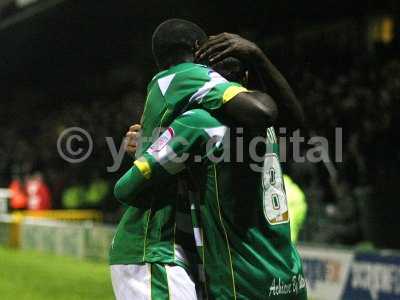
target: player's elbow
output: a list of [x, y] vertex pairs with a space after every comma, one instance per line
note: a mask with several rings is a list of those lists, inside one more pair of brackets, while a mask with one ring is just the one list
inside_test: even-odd
[[119, 181], [115, 184], [113, 193], [115, 198], [119, 201], [122, 202], [124, 202], [124, 195], [121, 180], [117, 180]]
[[120, 202], [126, 204], [128, 204], [129, 199], [132, 199], [135, 195], [126, 185], [126, 183], [123, 178], [122, 178], [118, 180], [114, 187], [114, 197]]
[[274, 125], [277, 119], [278, 115], [278, 110], [277, 106], [274, 101], [269, 95], [260, 93], [257, 98], [256, 107], [255, 111], [251, 119], [250, 118], [251, 123], [251, 127], [264, 129]]

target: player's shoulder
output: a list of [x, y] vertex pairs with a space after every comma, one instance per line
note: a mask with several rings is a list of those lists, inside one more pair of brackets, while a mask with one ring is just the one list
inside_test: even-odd
[[180, 82], [189, 80], [191, 84], [195, 84], [197, 82], [208, 81], [210, 77], [210, 73], [213, 71], [210, 68], [204, 65], [193, 63], [184, 63], [181, 68], [177, 68], [176, 73], [175, 71], [176, 79], [179, 83]]
[[184, 62], [186, 63], [179, 64], [168, 69], [160, 72], [155, 75], [151, 80], [148, 85], [148, 92], [152, 88], [168, 83], [168, 86], [172, 84], [172, 85], [182, 83], [182, 81], [187, 81], [188, 79], [207, 80], [212, 70], [207, 66], [190, 62]]
[[200, 74], [208, 74], [211, 70], [210, 68], [204, 65], [195, 63], [193, 62], [185, 62], [171, 67], [170, 68], [155, 75], [152, 80], [157, 80], [164, 77], [169, 76], [186, 76], [193, 73]]
[[201, 75], [208, 80], [212, 80], [217, 78], [222, 80], [225, 82], [227, 82], [227, 80], [216, 71], [213, 69], [205, 65], [198, 64], [194, 64], [194, 62], [192, 68], [191, 68], [187, 70], [188, 74], [192, 74]]
[[186, 112], [179, 116], [176, 120], [180, 123], [186, 126], [200, 128], [207, 128], [221, 126], [221, 122], [206, 110], [202, 109], [198, 108], [200, 109], [192, 109]]

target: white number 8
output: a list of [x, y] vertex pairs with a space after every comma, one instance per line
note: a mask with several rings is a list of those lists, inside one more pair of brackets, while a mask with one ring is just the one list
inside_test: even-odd
[[275, 153], [268, 153], [265, 157], [262, 176], [263, 192], [263, 208], [264, 214], [269, 224], [274, 225], [286, 223], [289, 221], [289, 215], [288, 211], [287, 198], [285, 193], [282, 172], [278, 157]]

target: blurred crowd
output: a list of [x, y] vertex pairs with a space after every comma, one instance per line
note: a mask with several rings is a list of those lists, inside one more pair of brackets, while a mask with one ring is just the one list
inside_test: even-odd
[[305, 71], [298, 87], [299, 98], [303, 100], [304, 105], [308, 118], [310, 127], [314, 129], [318, 135], [326, 136], [330, 141], [334, 141], [334, 129], [340, 127], [343, 131], [343, 164], [338, 164], [341, 180], [352, 187], [360, 185], [376, 183], [377, 177], [382, 175], [381, 172], [395, 169], [399, 166], [394, 163], [399, 161], [399, 155], [393, 146], [396, 139], [396, 129], [399, 121], [400, 69], [400, 61], [393, 59], [375, 60], [370, 59], [357, 60], [352, 64], [341, 68], [336, 66], [327, 66], [317, 72]]
[[318, 242], [334, 242], [353, 245], [367, 240], [383, 247], [396, 248], [400, 246], [390, 236], [398, 225], [395, 212], [399, 206], [396, 200], [400, 157], [397, 144], [397, 129], [399, 125], [400, 65], [398, 58], [369, 56], [363, 56], [335, 64], [321, 64], [317, 69], [306, 68], [301, 72], [300, 79], [297, 83], [297, 92], [304, 105], [310, 127], [316, 134], [327, 137], [330, 143], [329, 150], [332, 160], [335, 156], [335, 128], [342, 128], [342, 162], [335, 162], [334, 166], [337, 171], [333, 176], [322, 167], [294, 164], [291, 169], [301, 186], [305, 187], [310, 207], [308, 223], [304, 232], [306, 240]]

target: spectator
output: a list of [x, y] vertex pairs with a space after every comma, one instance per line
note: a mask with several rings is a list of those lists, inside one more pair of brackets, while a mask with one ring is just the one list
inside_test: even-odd
[[11, 182], [9, 186], [11, 193], [10, 205], [11, 209], [16, 210], [26, 209], [28, 204], [28, 197], [24, 186], [19, 177], [16, 176]]
[[46, 210], [51, 209], [51, 195], [48, 187], [40, 173], [36, 173], [33, 175], [28, 177], [26, 181], [26, 188], [28, 196], [28, 210]]

